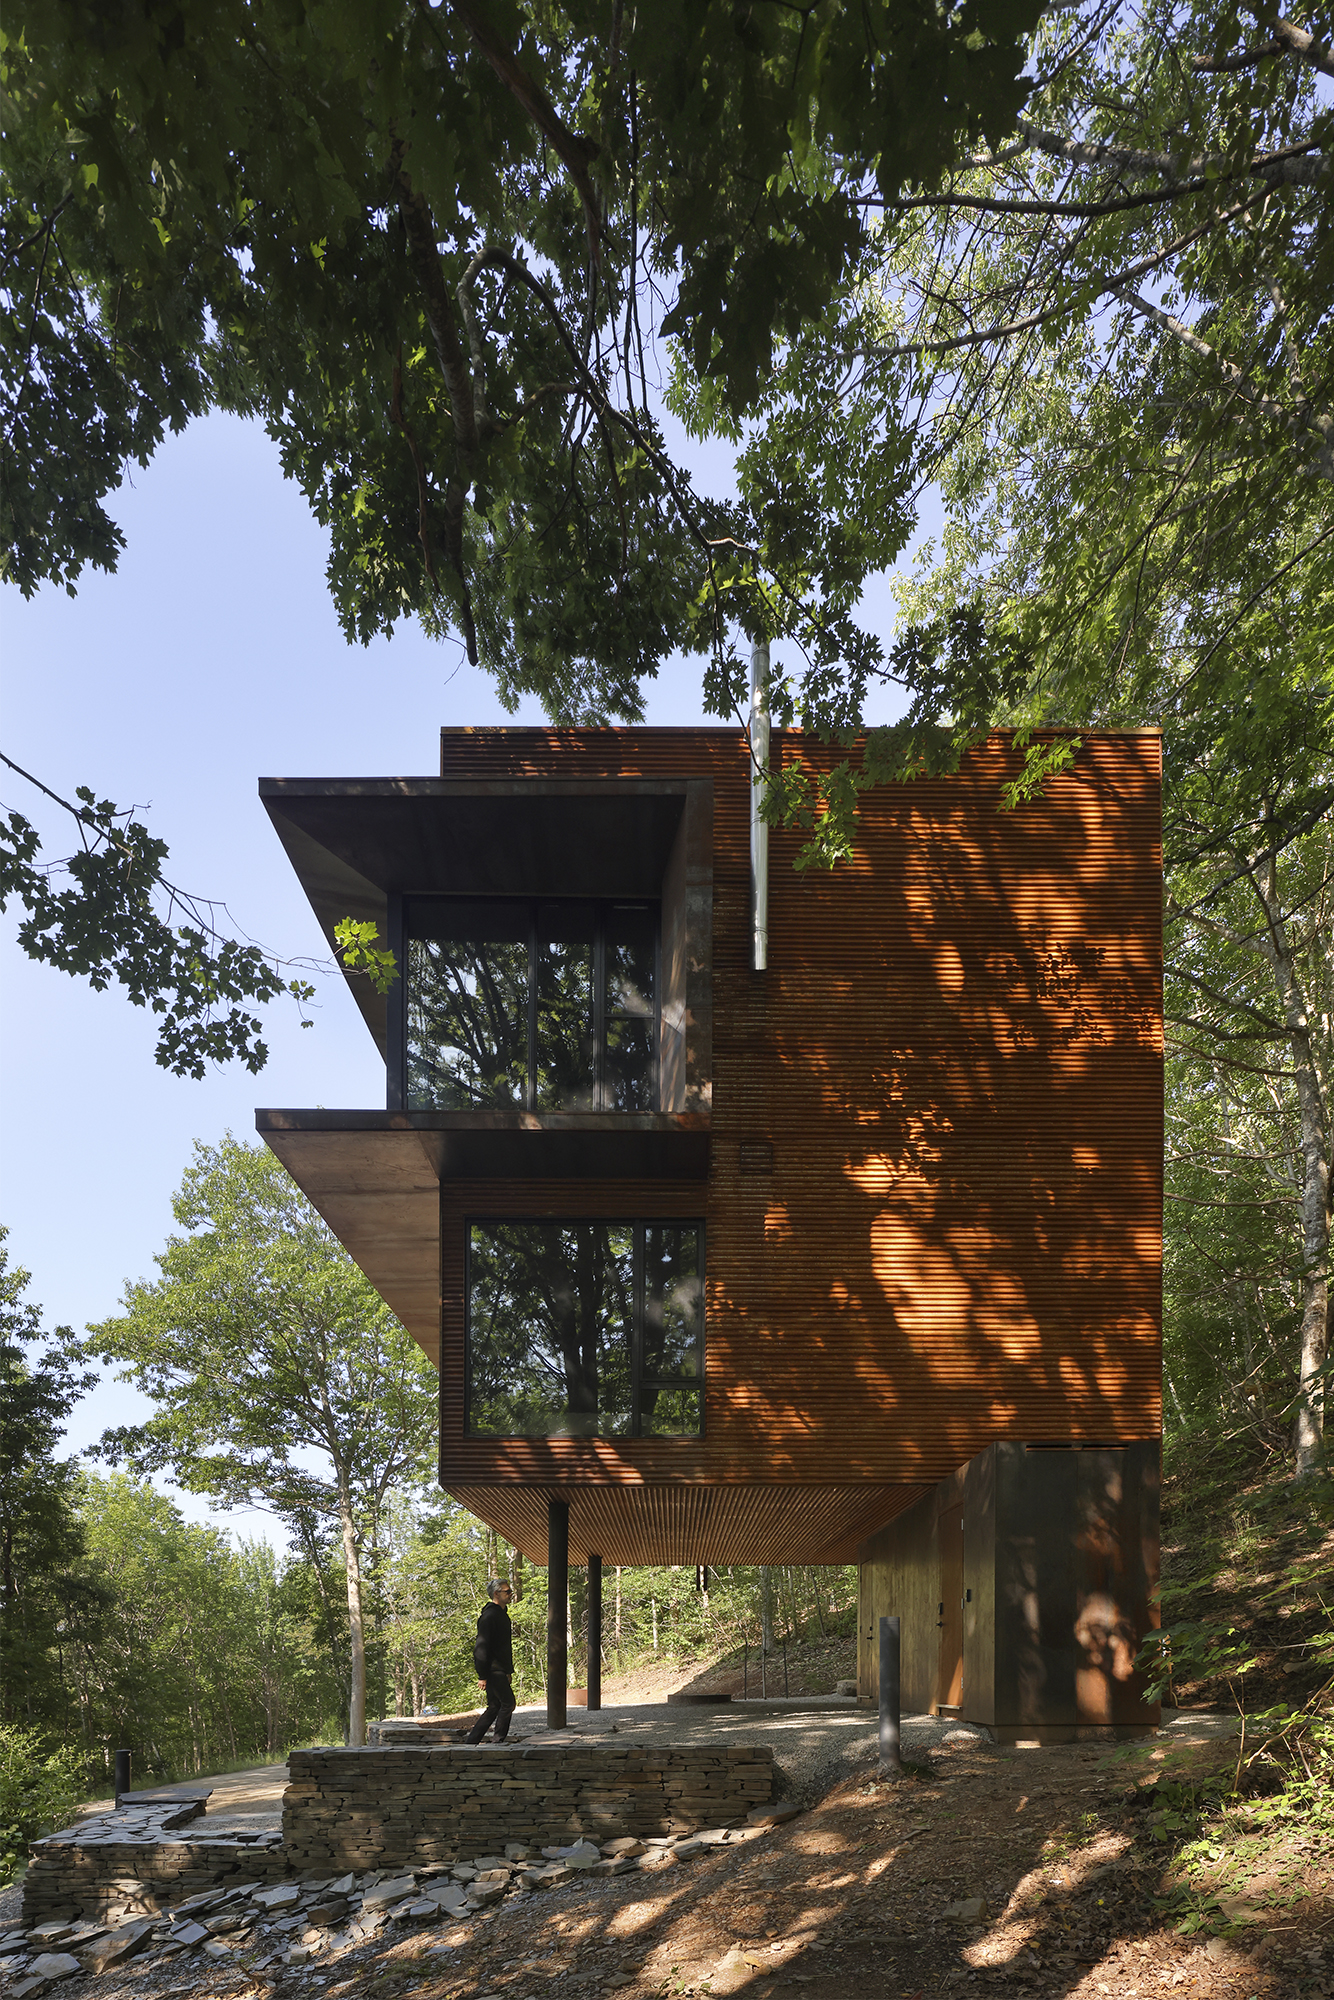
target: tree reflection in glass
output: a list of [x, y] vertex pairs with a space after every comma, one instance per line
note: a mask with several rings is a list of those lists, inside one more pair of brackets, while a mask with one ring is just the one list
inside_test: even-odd
[[625, 1434], [631, 1427], [630, 1355], [633, 1308], [633, 1232], [629, 1226], [600, 1222], [556, 1223], [474, 1224], [471, 1229], [469, 1288], [469, 1431], [479, 1435], [580, 1436]]
[[629, 1224], [600, 1221], [491, 1221], [471, 1224], [468, 1287], [468, 1432], [477, 1436], [699, 1435], [703, 1368], [702, 1236], [699, 1224]]
[[527, 1094], [530, 957], [528, 914], [522, 906], [439, 899], [417, 923], [407, 945], [407, 1105], [416, 1109], [525, 1104]]
[[408, 898], [405, 909], [406, 1023], [405, 1101], [409, 1109], [450, 1109], [513, 1105], [541, 1111], [653, 1112], [657, 1099], [657, 907], [651, 903], [424, 897]]
[[640, 1429], [650, 1435], [697, 1434], [699, 1429], [698, 1389], [674, 1386], [702, 1375], [703, 1292], [698, 1229], [692, 1225], [648, 1225], [643, 1228], [643, 1292], [640, 1385]]
[[655, 913], [646, 906], [610, 905], [605, 921], [605, 1050], [604, 1103], [606, 1108], [625, 1111], [653, 1109], [653, 1056], [654, 1048], [656, 928]]
[[596, 935], [596, 907], [588, 903], [547, 903], [538, 904], [536, 936], [536, 1010], [535, 1109], [587, 1109], [593, 1105], [595, 1088], [594, 965]]

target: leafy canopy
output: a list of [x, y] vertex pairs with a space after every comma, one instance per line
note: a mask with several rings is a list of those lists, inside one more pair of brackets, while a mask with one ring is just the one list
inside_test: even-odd
[[[914, 746], [931, 724], [1163, 724], [1174, 835], [1193, 852], [1204, 791], [1217, 839], [1262, 820], [1278, 798], [1291, 828], [1331, 797], [1322, 758], [1334, 733], [1334, 346], [1334, 241], [1329, 228], [1330, 20], [1314, 9], [1300, 26], [1267, 11], [1086, 2], [1048, 15], [1033, 37], [1034, 88], [1005, 143], [960, 160], [937, 187], [885, 199], [881, 226], [826, 324], [803, 333], [772, 380], [742, 460], [755, 477], [798, 436], [810, 482], [826, 476], [840, 440], [912, 438], [910, 489], [939, 488], [946, 520], [901, 593], [907, 623], [931, 631], [974, 619], [982, 646], [936, 649], [925, 682], [907, 658]], [[864, 774], [853, 759], [815, 800], [822, 859], [839, 853], [849, 825], [838, 789], [874, 773], [892, 744], [871, 739]], [[826, 417], [832, 383], [838, 383], [838, 425]], [[690, 409], [702, 427], [712, 414], [698, 395]]]
[[268, 1059], [260, 1018], [250, 1008], [287, 994], [303, 1009], [315, 990], [304, 978], [285, 976], [293, 969], [257, 945], [226, 934], [226, 908], [178, 889], [163, 873], [169, 850], [136, 816], [80, 786], [73, 806], [1, 755], [2, 762], [62, 806], [78, 828], [79, 845], [68, 858], [43, 860], [37, 830], [21, 812], [0, 810], [0, 912], [14, 896], [28, 912], [18, 926], [18, 943], [29, 957], [69, 973], [86, 975], [96, 991], [118, 983], [134, 1005], [147, 1008], [158, 1018], [157, 1063], [178, 1075], [202, 1078], [208, 1064], [238, 1057], [255, 1073]]
[[[102, 1592], [88, 1571], [76, 1508], [77, 1467], [56, 1455], [68, 1413], [98, 1378], [83, 1366], [78, 1340], [67, 1326], [43, 1335], [39, 1308], [25, 1297], [30, 1273], [9, 1264], [6, 1229], [0, 1225], [0, 1723], [45, 1724], [63, 1712], [64, 1698], [52, 1660], [58, 1623], [78, 1604], [86, 1613], [100, 1605]], [[3, 1757], [19, 1757], [23, 1742], [7, 1738]], [[4, 1824], [8, 1808], [0, 1808], [0, 1847], [8, 1836]]]
[[89, 1349], [114, 1362], [159, 1408], [145, 1423], [108, 1431], [103, 1448], [138, 1472], [167, 1471], [181, 1485], [229, 1507], [257, 1505], [271, 1509], [309, 1542], [311, 1522], [337, 1522], [347, 1498], [361, 1516], [379, 1509], [391, 1488], [419, 1472], [434, 1433], [434, 1375], [423, 1355], [271, 1154], [228, 1137], [218, 1147], [199, 1144], [172, 1206], [180, 1229], [159, 1257], [160, 1278], [127, 1285], [123, 1312], [90, 1329]]
[[260, 414], [333, 540], [329, 582], [347, 634], [364, 639], [415, 613], [434, 631], [457, 630], [512, 704], [529, 689], [563, 720], [638, 715], [641, 681], [674, 646], [711, 654], [710, 701], [727, 714], [738, 670], [731, 634], [792, 629], [822, 665], [855, 641], [845, 620], [861, 577], [891, 554], [904, 522], [892, 505], [895, 453], [873, 472], [862, 530], [839, 526], [839, 495], [795, 519], [780, 474], [768, 510], [705, 503], [667, 452], [655, 413], [657, 340], [672, 337], [690, 374], [732, 418], [755, 401], [779, 348], [820, 319], [869, 239], [868, 203], [937, 179], [967, 144], [1004, 135], [1024, 98], [1025, 39], [1040, 0], [753, 0], [736, 8], [689, 0], [626, 8], [617, 0], [220, 0], [14, 1], [2, 64], [13, 138], [0, 250], [5, 260], [3, 335], [8, 573], [25, 591], [115, 562], [120, 537], [104, 507], [130, 458], [145, 462], [166, 430], [215, 405]]

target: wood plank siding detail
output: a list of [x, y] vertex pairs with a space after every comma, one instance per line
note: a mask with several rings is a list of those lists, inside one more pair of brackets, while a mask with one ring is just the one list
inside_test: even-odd
[[[997, 1441], [1116, 1443], [1157, 1438], [1161, 1415], [1162, 1085], [1160, 743], [1155, 732], [1086, 732], [1072, 768], [1014, 813], [999, 808], [1022, 757], [1003, 733], [970, 751], [957, 775], [866, 793], [852, 860], [832, 873], [795, 870], [800, 833], [771, 830], [767, 971], [749, 967], [749, 751], [735, 729], [444, 730], [442, 788], [602, 787], [639, 779], [697, 805], [664, 908], [664, 953], [690, 959], [675, 981], [684, 1066], [679, 1119], [656, 1113], [632, 1147], [613, 1116], [584, 1118], [577, 1151], [557, 1153], [559, 1117], [483, 1141], [430, 1114], [261, 1113], [260, 1130], [440, 1364], [440, 1482], [533, 1560], [544, 1561], [548, 1499], [571, 1503], [571, 1551], [615, 1561], [845, 1561], [876, 1531]], [[466, 1436], [465, 1267], [470, 1218], [702, 1219], [706, 1229], [705, 1433], [696, 1439]], [[774, 732], [772, 756], [814, 762], [837, 754], [794, 732]], [[400, 780], [418, 825], [429, 825], [428, 780]], [[445, 883], [386, 879], [376, 893], [413, 894]], [[571, 820], [571, 880], [592, 865]], [[554, 882], [563, 864], [558, 846], [543, 863]], [[667, 923], [673, 895], [687, 918]]]
[[[547, 1493], [593, 1505], [590, 1485], [759, 1487], [804, 1488], [809, 1521], [829, 1520], [825, 1549], [851, 1547], [843, 1522], [870, 1487], [883, 1520], [997, 1439], [1154, 1437], [1160, 1425], [1161, 1052], [1158, 740], [1152, 735], [1095, 736], [1041, 802], [1005, 815], [998, 794], [1019, 760], [1003, 737], [973, 753], [957, 777], [869, 794], [852, 863], [829, 876], [794, 871], [799, 835], [773, 832], [767, 973], [748, 964], [748, 794], [744, 743], [732, 731], [445, 732], [444, 776], [711, 774], [714, 794], [712, 1127], [709, 1184], [506, 1183], [505, 1214], [705, 1216], [708, 1247], [707, 1420], [702, 1440], [470, 1439], [463, 1434], [463, 1250], [469, 1214], [497, 1213], [497, 1187], [447, 1182], [442, 1190], [442, 1480], [524, 1547], [541, 1547]], [[838, 1523], [826, 1515], [835, 1481], [846, 1497]], [[791, 736], [776, 739], [776, 755], [808, 754]]]
[[1158, 1725], [1158, 1709], [1143, 1698], [1147, 1678], [1133, 1666], [1144, 1634], [1157, 1626], [1160, 1452], [1155, 1439], [1111, 1449], [1030, 1449], [1000, 1441], [918, 1499], [859, 1548], [858, 1686], [863, 1700], [878, 1700], [878, 1625], [882, 1616], [899, 1616], [903, 1638], [901, 1688], [904, 1710], [943, 1710], [992, 1728], [1000, 1741], [1059, 1741], [1108, 1731], [1135, 1734]]

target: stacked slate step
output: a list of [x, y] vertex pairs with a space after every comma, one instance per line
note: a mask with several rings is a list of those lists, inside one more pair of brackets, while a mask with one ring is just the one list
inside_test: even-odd
[[196, 1822], [204, 1809], [201, 1798], [140, 1805], [122, 1804], [122, 1811], [92, 1816], [34, 1844], [23, 1886], [23, 1915], [29, 1925], [74, 1913], [105, 1925], [156, 1915], [163, 1904], [176, 1904], [229, 1883], [277, 1880], [288, 1872], [279, 1830], [229, 1829], [219, 1823], [182, 1836], [181, 1829]]

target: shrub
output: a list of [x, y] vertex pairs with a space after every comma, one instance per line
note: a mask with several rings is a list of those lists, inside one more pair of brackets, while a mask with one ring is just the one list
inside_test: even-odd
[[81, 1754], [69, 1746], [51, 1750], [49, 1740], [39, 1731], [0, 1723], [0, 1885], [7, 1883], [26, 1865], [29, 1842], [69, 1823], [76, 1815], [85, 1784]]

